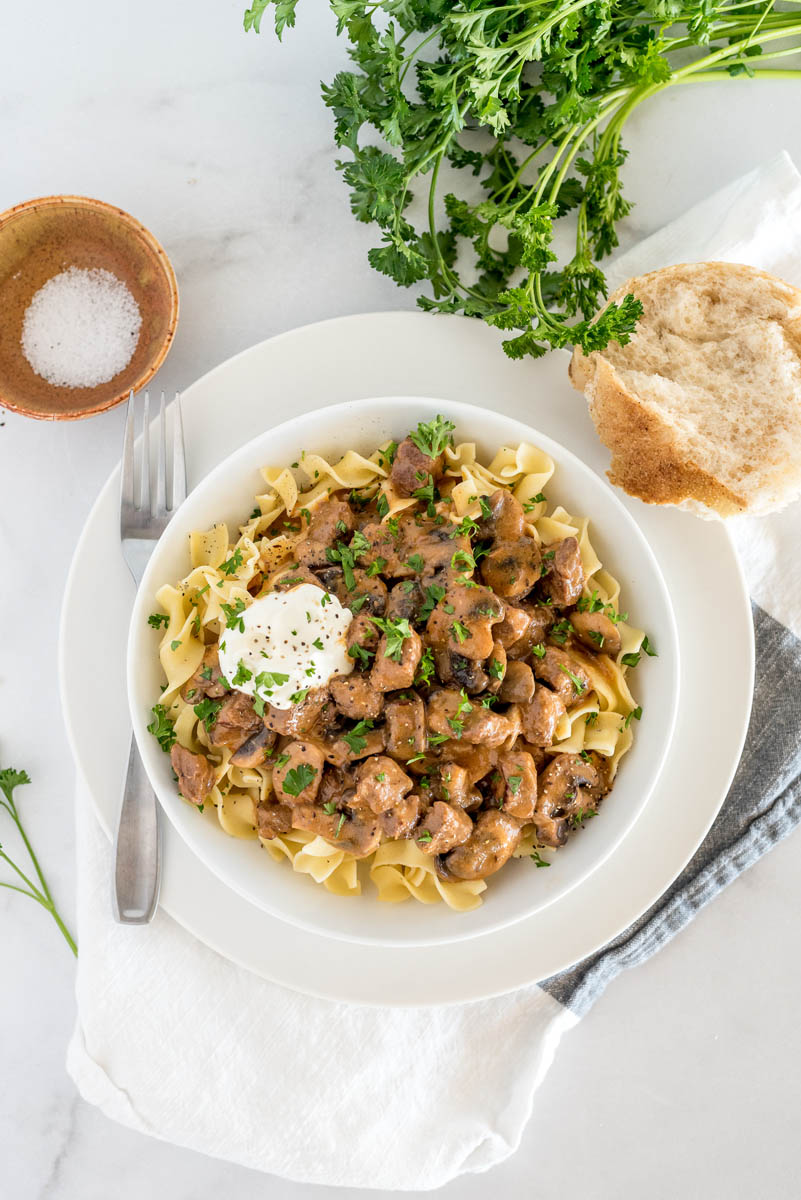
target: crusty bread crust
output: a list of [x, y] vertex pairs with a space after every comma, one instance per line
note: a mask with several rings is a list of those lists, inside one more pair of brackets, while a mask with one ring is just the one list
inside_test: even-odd
[[[750, 317], [759, 331], [764, 326], [782, 330], [781, 352], [788, 360], [801, 362], [801, 291], [761, 271], [732, 263], [704, 263], [673, 266], [630, 281], [612, 295], [610, 303], [631, 292], [645, 301], [640, 347], [636, 346], [637, 333], [628, 347], [614, 345], [586, 356], [576, 348], [569, 369], [572, 384], [587, 396], [590, 413], [602, 441], [613, 453], [608, 477], [625, 491], [649, 503], [677, 505], [724, 517], [748, 511], [766, 512], [783, 506], [801, 492], [801, 393], [775, 399], [775, 423], [788, 434], [780, 456], [775, 442], [752, 446], [756, 460], [769, 469], [764, 482], [737, 470], [711, 469], [715, 451], [728, 436], [721, 405], [711, 403], [700, 414], [696, 394], [684, 411], [676, 411], [675, 396], [684, 397], [678, 379], [696, 376], [703, 365], [705, 327], [685, 322], [675, 334], [669, 322], [686, 316], [686, 308], [670, 308], [679, 289], [692, 300], [699, 296], [699, 313], [713, 294], [717, 318], [733, 320], [754, 302]], [[738, 362], [733, 354], [730, 368], [732, 393], [737, 392], [739, 406], [748, 408], [749, 364]], [[676, 337], [684, 369], [671, 378], [670, 355], [664, 356], [666, 339]], [[644, 366], [643, 347], [648, 339], [663, 354], [660, 366]], [[673, 411], [659, 405], [660, 388], [672, 387]], [[777, 353], [775, 343], [766, 338], [757, 348], [767, 357]], [[763, 389], [753, 404], [771, 404]], [[739, 331], [734, 327], [728, 334], [736, 344]], [[646, 387], [648, 394], [638, 394], [637, 386]], [[742, 423], [729, 415], [735, 426]]]
[[578, 390], [585, 390], [591, 379], [593, 384], [588, 394], [590, 414], [602, 440], [612, 453], [608, 478], [629, 494], [649, 503], [664, 505], [679, 504], [691, 498], [723, 517], [747, 511], [747, 501], [741, 496], [737, 496], [708, 473], [686, 459], [672, 429], [655, 414], [646, 410], [633, 394], [628, 392], [612, 366], [599, 356], [590, 373], [583, 365], [576, 369], [575, 356], [569, 372], [575, 385], [580, 370], [586, 383]]

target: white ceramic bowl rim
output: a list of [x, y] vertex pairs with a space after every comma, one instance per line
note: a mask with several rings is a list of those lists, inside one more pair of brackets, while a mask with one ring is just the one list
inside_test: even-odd
[[[670, 598], [658, 565], [639, 527], [607, 483], [571, 452], [552, 439], [504, 415], [457, 402], [409, 396], [360, 399], [309, 412], [267, 430], [227, 457], [194, 488], [155, 548], [136, 597], [129, 632], [127, 664], [128, 693], [134, 731], [148, 776], [169, 819], [194, 852], [223, 882], [256, 905], [287, 922], [327, 936], [351, 941], [403, 946], [444, 943], [484, 935], [529, 916], [555, 902], [589, 876], [610, 855], [636, 821], [650, 795], [670, 747], [678, 706], [678, 637]], [[550, 454], [557, 467], [547, 495], [577, 516], [590, 515], [590, 537], [605, 566], [620, 580], [624, 607], [656, 637], [660, 656], [641, 665], [631, 687], [645, 712], [613, 790], [605, 800], [601, 814], [557, 853], [550, 871], [534, 870], [528, 860], [517, 860], [489, 880], [482, 907], [467, 914], [455, 914], [444, 905], [380, 905], [368, 879], [359, 898], [340, 898], [269, 858], [256, 843], [226, 837], [211, 813], [201, 815], [177, 796], [169, 762], [145, 727], [159, 694], [158, 638], [146, 624], [159, 586], [188, 574], [188, 532], [224, 519], [234, 529], [252, 506], [253, 496], [264, 489], [259, 466], [290, 464], [304, 448], [327, 455], [351, 448], [368, 452], [388, 437], [398, 437], [435, 413], [443, 413], [455, 422], [457, 440], [475, 441], [486, 462], [500, 445], [529, 440]]]

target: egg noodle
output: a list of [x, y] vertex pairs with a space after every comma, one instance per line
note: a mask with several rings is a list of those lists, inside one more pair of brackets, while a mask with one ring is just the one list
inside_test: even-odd
[[[264, 467], [266, 490], [255, 498], [257, 506], [232, 543], [226, 524], [190, 534], [191, 572], [176, 585], [161, 586], [156, 599], [168, 619], [158, 651], [166, 682], [161, 700], [178, 742], [189, 750], [206, 754], [215, 767], [216, 779], [203, 810], [232, 837], [259, 841], [275, 860], [284, 860], [336, 895], [353, 896], [361, 893], [362, 876], [368, 875], [381, 901], [398, 902], [412, 897], [423, 903], [445, 902], [456, 911], [480, 906], [485, 880], [447, 881], [437, 874], [434, 861], [410, 839], [383, 842], [368, 858], [357, 859], [315, 834], [295, 829], [269, 840], [259, 838], [254, 814], [256, 805], [271, 798], [272, 765], [244, 769], [231, 763], [231, 748], [212, 746], [205, 726], [179, 690], [199, 668], [205, 649], [204, 631], [216, 642], [226, 622], [222, 606], [253, 603], [247, 586], [261, 572], [263, 590], [269, 590], [271, 577], [290, 561], [298, 534], [282, 532], [282, 522], [316, 506], [334, 492], [356, 490], [365, 500], [383, 492], [388, 505], [384, 522], [417, 501], [396, 494], [389, 479], [389, 442], [367, 457], [350, 450], [334, 463], [315, 453], [302, 453], [296, 469]], [[451, 491], [454, 524], [465, 516], [480, 517], [478, 500], [504, 487], [527, 508], [527, 533], [545, 547], [572, 535], [578, 540], [585, 577], [584, 594], [619, 609], [619, 583], [602, 565], [590, 541], [588, 517], [576, 518], [559, 505], [551, 510], [540, 496], [555, 471], [549, 455], [529, 443], [500, 448], [488, 466], [478, 461], [474, 442], [446, 448], [446, 475], [459, 479]], [[591, 679], [591, 690], [560, 719], [549, 754], [595, 752], [608, 758], [610, 780], [633, 742], [631, 719], [637, 706], [627, 684], [623, 657], [639, 651], [645, 634], [622, 620], [617, 622], [622, 647], [614, 660], [571, 649]], [[539, 854], [534, 825], [526, 827], [515, 857]]]

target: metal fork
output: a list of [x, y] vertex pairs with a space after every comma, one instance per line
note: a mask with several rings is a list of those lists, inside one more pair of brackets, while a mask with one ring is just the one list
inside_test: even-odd
[[[135, 464], [136, 401], [132, 391], [128, 403], [121, 472], [120, 529], [123, 555], [138, 587], [155, 543], [186, 495], [185, 459], [180, 399], [177, 393], [172, 405], [172, 476], [169, 503], [167, 497], [167, 470], [168, 444], [165, 396], [162, 391], [156, 429], [155, 468], [155, 493], [151, 481], [150, 393], [144, 394], [138, 477]], [[115, 862], [113, 908], [115, 920], [122, 924], [147, 924], [154, 915], [159, 895], [161, 858], [157, 799], [148, 780], [135, 741], [132, 737], [114, 850]]]

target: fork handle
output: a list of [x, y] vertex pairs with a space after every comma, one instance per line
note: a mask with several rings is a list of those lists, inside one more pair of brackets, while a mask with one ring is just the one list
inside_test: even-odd
[[132, 925], [148, 924], [152, 919], [158, 903], [161, 871], [161, 853], [157, 799], [147, 777], [135, 741], [132, 737], [117, 834], [114, 849], [115, 861], [113, 899], [114, 918], [119, 924]]

